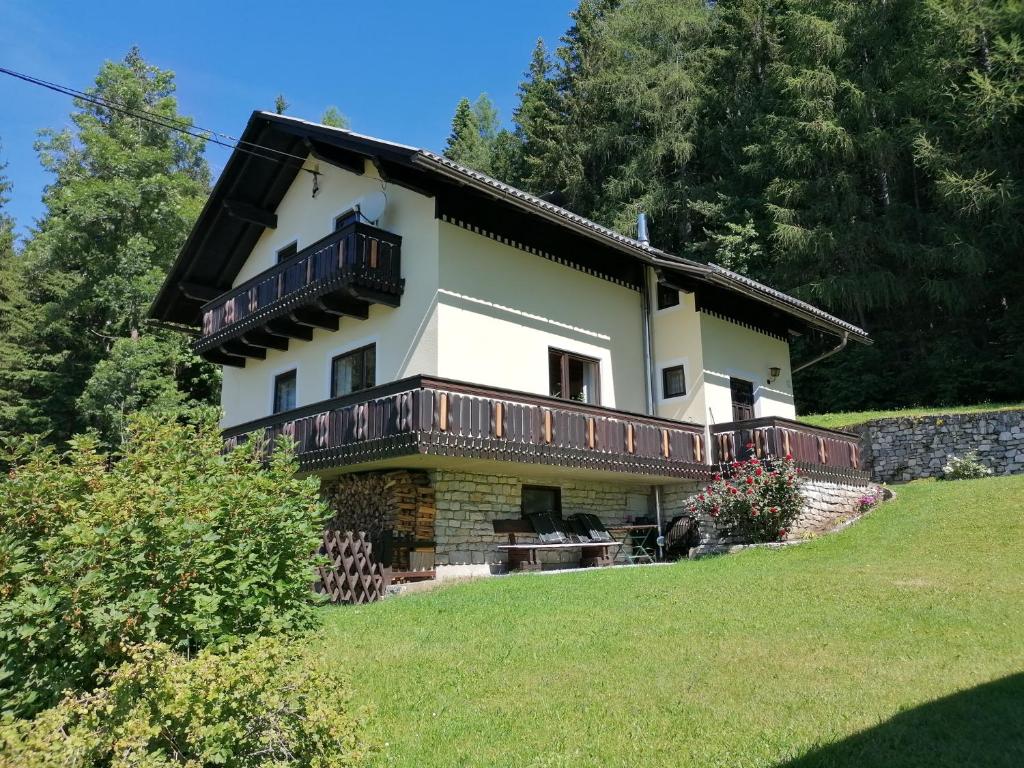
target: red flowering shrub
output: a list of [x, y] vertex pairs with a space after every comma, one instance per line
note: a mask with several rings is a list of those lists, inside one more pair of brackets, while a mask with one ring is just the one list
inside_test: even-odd
[[724, 473], [715, 475], [713, 482], [692, 500], [691, 513], [706, 516], [715, 521], [723, 537], [746, 542], [769, 542], [785, 539], [792, 522], [802, 510], [803, 500], [796, 469], [789, 455], [782, 459], [760, 459], [753, 457], [745, 461], [734, 461]]

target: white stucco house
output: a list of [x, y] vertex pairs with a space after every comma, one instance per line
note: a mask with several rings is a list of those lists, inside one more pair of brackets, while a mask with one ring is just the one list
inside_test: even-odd
[[796, 333], [834, 336], [836, 346], [870, 340], [863, 330], [816, 308], [716, 265], [696, 263], [658, 250], [430, 152], [276, 114], [255, 112], [150, 311], [154, 321], [193, 333], [195, 351], [223, 367], [222, 424], [229, 444], [258, 434], [294, 436], [303, 470], [323, 476], [402, 469], [424, 472], [437, 494], [434, 550], [438, 567], [489, 568], [502, 558], [488, 520], [516, 512], [524, 490], [544, 494], [561, 509], [582, 509], [613, 519], [649, 515], [660, 522], [673, 515], [672, 500], [752, 442], [756, 451], [792, 453], [809, 470], [826, 477], [860, 478], [856, 444], [849, 436], [800, 425], [795, 418], [789, 341]]

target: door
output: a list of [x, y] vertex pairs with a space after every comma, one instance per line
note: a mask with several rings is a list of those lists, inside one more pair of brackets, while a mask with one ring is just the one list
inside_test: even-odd
[[746, 380], [735, 378], [730, 378], [730, 383], [733, 417], [733, 421], [742, 421], [749, 420], [754, 418], [754, 403], [753, 386], [752, 382]]

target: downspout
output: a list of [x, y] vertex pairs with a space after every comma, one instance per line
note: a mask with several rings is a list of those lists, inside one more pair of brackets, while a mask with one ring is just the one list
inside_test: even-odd
[[[651, 284], [654, 273], [652, 267], [645, 262], [642, 267], [642, 281], [641, 290], [643, 341], [643, 356], [645, 376], [645, 398], [647, 415], [656, 416], [654, 356], [654, 334], [652, 318]], [[664, 540], [662, 519], [661, 488], [660, 484], [654, 484], [654, 502], [656, 519], [658, 555], [659, 561], [663, 556], [663, 546]], [[649, 241], [646, 214], [640, 212], [637, 223], [637, 240], [649, 247]]]
[[792, 369], [791, 374], [794, 374], [820, 362], [843, 350], [847, 345], [849, 332], [844, 331], [838, 345], [834, 348]]

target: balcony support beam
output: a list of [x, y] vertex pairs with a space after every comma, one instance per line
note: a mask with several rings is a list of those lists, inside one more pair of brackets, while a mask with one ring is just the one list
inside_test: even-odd
[[312, 340], [313, 332], [311, 328], [296, 323], [287, 318], [278, 318], [265, 323], [264, 328], [269, 333], [287, 338], [308, 341]]
[[372, 303], [377, 303], [394, 308], [400, 306], [401, 297], [384, 292], [375, 290], [361, 286], [349, 286], [347, 291], [355, 298]]
[[363, 320], [368, 319], [369, 313], [369, 306], [367, 302], [342, 295], [322, 295], [317, 301], [318, 307], [324, 312], [335, 315], [351, 317]]
[[220, 346], [220, 350], [229, 355], [241, 357], [249, 357], [257, 359], [266, 359], [266, 349], [250, 345], [239, 339], [233, 340], [226, 341]]
[[287, 338], [259, 330], [254, 330], [244, 334], [239, 337], [242, 342], [254, 347], [270, 348], [285, 351], [289, 348], [289, 343]]
[[337, 331], [339, 327], [339, 319], [337, 315], [325, 313], [312, 308], [297, 308], [290, 313], [289, 317], [294, 321], [299, 324], [314, 328], [320, 328], [332, 331]]
[[244, 368], [246, 363], [246, 358], [225, 353], [217, 349], [212, 349], [204, 352], [199, 355], [209, 362], [220, 365]]

